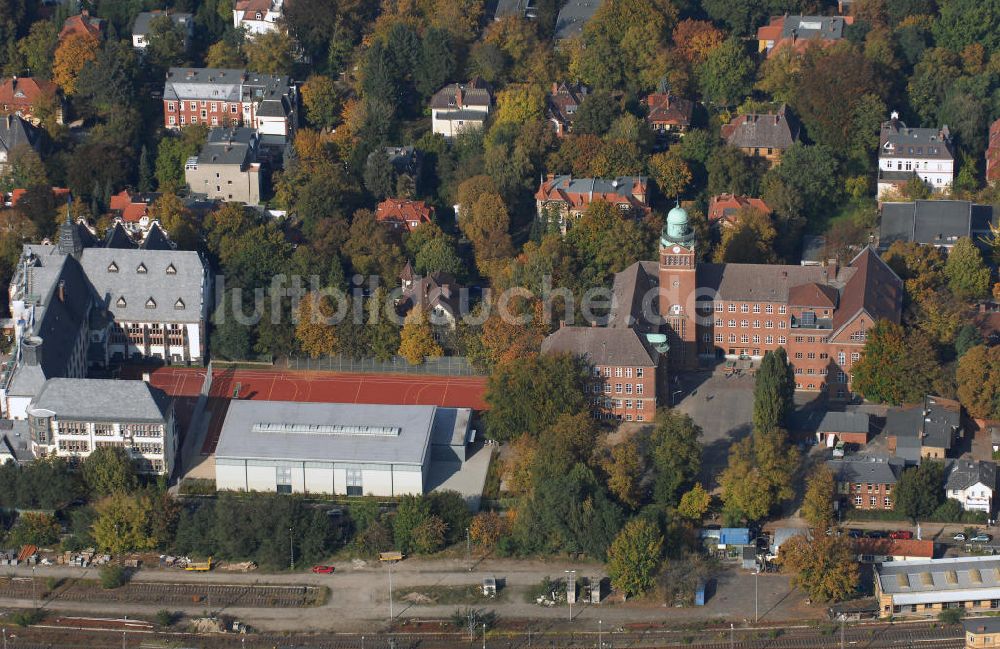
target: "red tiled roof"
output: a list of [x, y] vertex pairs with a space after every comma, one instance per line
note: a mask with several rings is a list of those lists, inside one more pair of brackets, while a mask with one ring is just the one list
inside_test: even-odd
[[391, 225], [395, 228], [401, 227], [408, 231], [424, 223], [432, 222], [434, 209], [423, 202], [389, 198], [378, 204], [376, 211], [376, 220]]
[[258, 11], [265, 12], [270, 9], [271, 4], [271, 0], [237, 0], [235, 7], [236, 11]]
[[[65, 200], [70, 194], [70, 189], [57, 187], [52, 187], [52, 193], [57, 203], [65, 202]], [[11, 193], [11, 206], [16, 207], [18, 202], [25, 194], [28, 190], [21, 188], [13, 189]]]
[[690, 100], [677, 97], [668, 92], [666, 93], [655, 93], [647, 96], [644, 102], [648, 107], [647, 121], [653, 124], [666, 124], [680, 126], [690, 126], [693, 104]]
[[103, 25], [103, 20], [98, 18], [91, 17], [87, 13], [83, 13], [67, 18], [59, 35], [59, 39], [62, 40], [71, 35], [78, 34], [89, 34], [99, 38]]
[[23, 78], [12, 77], [0, 83], [0, 104], [29, 106], [43, 96], [54, 96], [58, 90], [56, 84], [46, 80], [29, 77]]
[[886, 319], [898, 323], [901, 316], [902, 295], [903, 291], [902, 282], [886, 263], [870, 247], [866, 247], [849, 265], [857, 270], [850, 278], [842, 290], [840, 308], [835, 312], [832, 338], [841, 327], [851, 321], [862, 310], [866, 311], [873, 320]]
[[813, 307], [835, 309], [837, 305], [838, 295], [836, 289], [831, 286], [817, 283], [808, 283], [796, 286], [789, 289], [788, 302], [789, 306]]
[[567, 175], [552, 176], [543, 181], [535, 195], [537, 201], [562, 201], [567, 203], [571, 209], [582, 209], [596, 200], [603, 200], [612, 204], [628, 204], [637, 209], [648, 210], [646, 199], [648, 186], [646, 177], [626, 177], [611, 179], [577, 178]]
[[763, 199], [724, 193], [712, 197], [709, 204], [708, 219], [711, 224], [723, 220], [732, 224], [736, 224], [735, 212], [743, 208], [751, 207], [769, 215], [772, 211]]
[[124, 190], [119, 193], [112, 196], [109, 202], [109, 210], [118, 213], [122, 220], [128, 223], [138, 223], [143, 217], [148, 216], [150, 204], [156, 195], [145, 194], [131, 194], [128, 190]]
[[901, 539], [897, 540], [886, 538], [879, 539], [867, 538], [855, 539], [854, 546], [855, 551], [861, 554], [914, 557], [932, 559], [934, 555], [934, 544], [933, 540]]
[[757, 33], [757, 39], [760, 41], [775, 41], [779, 39], [783, 30], [784, 20], [784, 16], [771, 17], [771, 22], [767, 25], [759, 27]]

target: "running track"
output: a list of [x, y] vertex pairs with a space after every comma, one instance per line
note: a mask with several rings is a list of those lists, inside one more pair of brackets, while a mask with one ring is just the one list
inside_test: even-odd
[[[485, 377], [456, 377], [421, 375], [375, 374], [353, 374], [310, 371], [298, 372], [279, 370], [216, 369], [213, 373], [213, 380], [206, 409], [211, 413], [209, 428], [202, 450], [203, 455], [214, 452], [228, 405], [239, 386], [238, 399], [313, 402], [330, 402], [468, 407], [479, 410], [485, 409], [484, 395], [486, 386]], [[206, 375], [206, 368], [162, 367], [149, 371], [151, 384], [175, 398], [175, 405], [180, 425], [187, 431], [194, 405]], [[123, 378], [140, 378], [143, 370], [130, 368], [122, 373]]]

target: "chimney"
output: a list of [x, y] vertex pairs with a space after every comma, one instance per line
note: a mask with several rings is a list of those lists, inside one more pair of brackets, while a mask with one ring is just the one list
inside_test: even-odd
[[85, 17], [89, 17], [89, 11], [87, 8], [83, 8], [81, 11], [81, 16]]
[[58, 298], [60, 302], [65, 302], [65, 280], [60, 280], [58, 284]]
[[42, 358], [42, 347], [43, 341], [40, 336], [30, 335], [23, 340], [21, 347], [22, 361], [25, 365], [32, 366], [37, 366], [41, 364]]
[[828, 270], [828, 279], [832, 280], [836, 279], [838, 272], [838, 258], [831, 258], [827, 260]]
[[458, 84], [456, 91], [455, 96], [456, 106], [461, 109], [463, 105], [463, 97], [462, 86]]
[[12, 83], [12, 94], [16, 89], [18, 80], [16, 75], [13, 75], [11, 85]]

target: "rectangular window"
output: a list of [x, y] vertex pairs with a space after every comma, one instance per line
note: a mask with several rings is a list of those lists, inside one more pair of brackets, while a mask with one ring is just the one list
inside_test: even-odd
[[741, 343], [746, 344], [749, 342], [749, 336], [746, 334], [742, 334], [740, 339]]
[[643, 384], [639, 383], [640, 384], [636, 384], [636, 393], [639, 394], [643, 394]]
[[189, 105], [190, 106], [190, 110], [195, 111], [197, 110], [198, 106], [197, 107], [197, 102], [192, 101]]
[[633, 388], [633, 384], [629, 383], [630, 384], [625, 384], [625, 393], [628, 394], [632, 394]]
[[716, 318], [714, 322], [715, 327], [720, 327], [724, 326], [724, 322], [722, 318]]
[[767, 304], [765, 308], [765, 313], [768, 314], [772, 314], [773, 312], [773, 307], [771, 304]]
[[755, 329], [759, 329], [761, 325], [759, 320], [754, 320], [753, 323], [753, 328]]
[[643, 368], [639, 367], [641, 368], [636, 368], [636, 378], [643, 378]]
[[780, 305], [782, 306], [779, 306], [779, 314], [785, 314], [786, 312], [786, 308], [784, 305]]
[[619, 367], [615, 367], [615, 378], [619, 378], [623, 376], [623, 368]]
[[174, 116], [170, 116], [168, 119], [170, 125], [175, 125], [176, 123], [176, 117]]
[[753, 335], [752, 338], [752, 342], [755, 344], [760, 344], [760, 336], [758, 335]]
[[631, 367], [627, 368], [625, 368], [625, 378], [632, 378], [632, 375], [633, 371]]
[[604, 376], [607, 378], [611, 377], [611, 368], [609, 367], [605, 367], [604, 370]]
[[784, 345], [788, 342], [785, 336], [779, 336], [778, 339], [778, 344], [780, 345]]
[[603, 385], [603, 390], [605, 394], [610, 394], [611, 392], [611, 385], [607, 383]]
[[715, 334], [715, 342], [719, 342], [720, 343], [724, 341], [724, 338], [723, 334]]
[[175, 103], [171, 101], [172, 102], [168, 102], [167, 106], [167, 110], [170, 111], [174, 111], [175, 109]]
[[620, 383], [616, 383], [615, 386], [615, 393], [618, 394], [622, 394], [623, 390], [623, 385]]
[[860, 353], [856, 352], [855, 352], [851, 354], [851, 359], [852, 363], [859, 361], [860, 357]]
[[749, 324], [749, 321], [747, 320], [741, 320], [741, 328], [748, 328]]
[[728, 322], [728, 326], [731, 328], [735, 328], [736, 326], [736, 320], [732, 319], [731, 318]]
[[837, 357], [838, 362], [841, 366], [846, 364], [846, 353], [844, 352], [838, 352]]
[[769, 345], [773, 345], [774, 340], [773, 336], [766, 336], [765, 339], [765, 344]]
[[637, 411], [638, 410], [642, 410], [644, 407], [644, 400], [639, 399], [635, 402]]
[[755, 304], [754, 306], [753, 304], [753, 313], [758, 314], [761, 312], [761, 308], [759, 304]]
[[749, 305], [747, 304], [742, 304], [740, 308], [742, 314], [743, 313], [748, 313], [749, 311]]
[[632, 400], [630, 399], [626, 399], [625, 402], [625, 409], [632, 409]]
[[724, 308], [724, 304], [720, 302], [716, 302], [714, 306], [715, 310], [715, 312], [723, 312]]
[[735, 304], [729, 304], [728, 307], [728, 312], [732, 313], [736, 312], [736, 308]]
[[348, 496], [363, 496], [362, 473], [360, 469], [346, 469], [346, 490]]

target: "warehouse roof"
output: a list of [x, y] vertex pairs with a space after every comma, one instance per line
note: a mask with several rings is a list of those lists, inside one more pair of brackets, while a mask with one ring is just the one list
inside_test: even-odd
[[311, 403], [272, 401], [235, 401], [230, 404], [222, 429], [216, 453], [217, 458], [374, 463], [424, 464], [437, 418], [460, 420], [452, 409], [433, 406], [331, 403]]
[[[884, 593], [893, 595], [894, 603], [904, 603], [903, 598], [909, 595], [908, 603], [919, 603], [927, 599], [926, 595], [934, 593], [933, 601], [941, 601], [941, 595], [946, 593], [952, 596], [962, 595], [965, 599], [992, 599], [998, 596], [987, 596], [983, 591], [1000, 592], [1000, 556], [980, 556], [902, 561], [883, 564], [876, 569], [876, 577]], [[964, 596], [973, 592], [975, 596]]]

